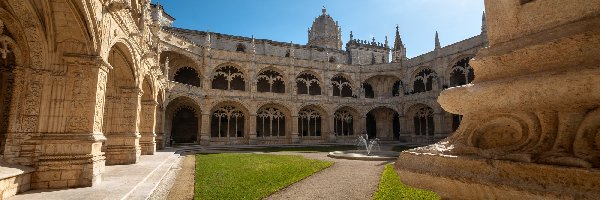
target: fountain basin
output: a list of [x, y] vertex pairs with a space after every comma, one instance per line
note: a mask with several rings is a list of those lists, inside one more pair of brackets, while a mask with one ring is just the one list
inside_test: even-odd
[[349, 151], [336, 151], [330, 152], [327, 156], [332, 158], [341, 159], [355, 160], [374, 161], [394, 161], [398, 158], [399, 154], [399, 152], [393, 151], [381, 151], [371, 152], [369, 156], [365, 150], [351, 150]]

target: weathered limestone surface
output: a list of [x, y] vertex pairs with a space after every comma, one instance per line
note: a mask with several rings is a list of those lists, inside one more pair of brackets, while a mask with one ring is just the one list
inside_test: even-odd
[[444, 197], [454, 199], [513, 199], [517, 198], [536, 199], [600, 199], [600, 97], [598, 92], [600, 88], [600, 1], [560, 1], [554, 0], [523, 2], [518, 0], [486, 1], [490, 47], [479, 52], [471, 63], [477, 75], [473, 84], [443, 91], [438, 99], [444, 109], [464, 116], [459, 129], [450, 137], [436, 144], [403, 152], [396, 165], [403, 180], [409, 184], [434, 190]]

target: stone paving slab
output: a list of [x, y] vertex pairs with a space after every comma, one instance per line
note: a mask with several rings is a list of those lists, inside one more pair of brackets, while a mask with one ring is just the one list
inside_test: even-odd
[[179, 156], [172, 151], [167, 152], [156, 152], [155, 155], [142, 155], [139, 163], [131, 165], [125, 165], [107, 166], [103, 175], [103, 181], [99, 184], [92, 187], [56, 190], [34, 190], [19, 194], [8, 199], [9, 200], [30, 200], [34, 199], [55, 200], [78, 200], [82, 199], [91, 200], [139, 199], [145, 199], [149, 197], [154, 189], [158, 186], [162, 178], [170, 169], [173, 164], [179, 161]]

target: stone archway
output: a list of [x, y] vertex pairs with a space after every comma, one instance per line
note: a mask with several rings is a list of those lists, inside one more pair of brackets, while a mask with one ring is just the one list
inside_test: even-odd
[[369, 138], [378, 138], [382, 140], [394, 140], [398, 138], [400, 130], [399, 118], [399, 114], [394, 110], [390, 108], [384, 107], [378, 107], [373, 109], [366, 114], [366, 128]]
[[150, 80], [151, 77], [147, 76], [144, 81], [142, 87], [142, 91], [140, 115], [140, 124], [139, 128], [140, 136], [140, 145], [142, 149], [142, 155], [153, 155], [156, 150], [156, 140], [155, 142], [156, 134], [155, 130], [157, 115], [156, 109], [157, 111], [158, 102], [155, 100]]
[[19, 51], [13, 40], [7, 36], [5, 36], [5, 28], [2, 21], [0, 19], [0, 155], [3, 155], [9, 126], [10, 110], [11, 103], [14, 84], [14, 73], [13, 71], [17, 65], [17, 59], [16, 55]]
[[165, 140], [170, 145], [185, 143], [199, 143], [200, 139], [201, 121], [202, 117], [199, 106], [191, 99], [184, 97], [178, 97], [170, 102], [167, 106], [165, 116], [165, 129], [166, 136]]
[[104, 144], [102, 150], [106, 153], [106, 165], [130, 164], [138, 163], [137, 162], [141, 154], [141, 148], [139, 144], [138, 121], [138, 106], [140, 99], [140, 91], [136, 84], [133, 68], [132, 56], [125, 45], [121, 43], [117, 43], [112, 48], [109, 53], [108, 61], [112, 68], [108, 74], [106, 86], [104, 117], [103, 126], [102, 130], [107, 139]]

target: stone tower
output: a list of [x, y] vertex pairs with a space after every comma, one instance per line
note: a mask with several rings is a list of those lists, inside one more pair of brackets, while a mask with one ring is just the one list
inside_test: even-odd
[[396, 28], [396, 32], [394, 46], [392, 54], [392, 62], [399, 62], [403, 60], [407, 60], [406, 53], [406, 49], [401, 39], [399, 31], [399, 27], [397, 24]]
[[341, 33], [341, 29], [338, 25], [338, 22], [334, 21], [332, 17], [326, 13], [326, 7], [323, 7], [321, 15], [315, 19], [311, 27], [308, 31], [308, 45], [317, 47], [335, 49], [342, 49]]

